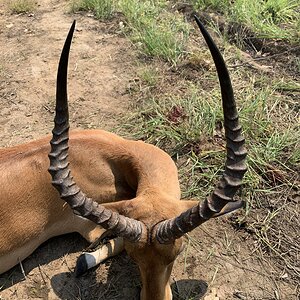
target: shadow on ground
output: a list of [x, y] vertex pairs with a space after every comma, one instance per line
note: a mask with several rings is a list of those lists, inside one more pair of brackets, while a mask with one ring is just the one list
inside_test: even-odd
[[[6, 273], [0, 275], [0, 291], [7, 289], [20, 282], [28, 279], [27, 277], [30, 272], [35, 269], [41, 266], [48, 265], [52, 262], [71, 253], [79, 252], [83, 249], [89, 245], [79, 234], [74, 233], [61, 236], [50, 239], [44, 243], [27, 258], [21, 264], [17, 265]], [[22, 269], [23, 267], [24, 275]]]
[[[77, 258], [82, 250], [89, 245], [79, 234], [69, 234], [51, 239], [38, 248], [29, 258], [25, 259], [22, 263], [26, 278], [24, 276], [21, 269], [21, 265], [17, 265], [11, 270], [0, 276], [0, 283], [1, 291], [11, 291], [10, 295], [14, 299], [18, 299], [20, 290], [15, 291], [15, 285], [23, 281], [27, 282], [30, 297], [34, 297], [51, 300], [57, 299], [68, 300], [80, 299], [84, 300], [113, 299], [122, 299], [126, 300], [139, 299], [141, 286], [139, 270], [136, 264], [129, 258], [125, 252], [118, 256], [109, 260], [78, 278], [74, 276], [73, 270], [75, 266]], [[207, 283], [201, 280], [185, 280], [171, 281], [171, 286], [174, 300], [199, 299], [207, 292]], [[61, 272], [57, 271], [65, 270]]]
[[[55, 275], [51, 280], [51, 285], [55, 294], [59, 299], [66, 300], [76, 299], [79, 297], [83, 300], [92, 299], [90, 300], [103, 299], [121, 299], [128, 300], [139, 299], [141, 286], [138, 269], [132, 261], [124, 255], [125, 256], [113, 260], [109, 267], [107, 274], [107, 280], [102, 282], [97, 279], [96, 271], [90, 271], [89, 274], [79, 278], [75, 278], [73, 274], [68, 272]], [[180, 281], [173, 282], [171, 286], [173, 295], [173, 300], [197, 299], [201, 299], [207, 291], [207, 283], [200, 280], [178, 280]], [[120, 266], [123, 269], [120, 271]]]

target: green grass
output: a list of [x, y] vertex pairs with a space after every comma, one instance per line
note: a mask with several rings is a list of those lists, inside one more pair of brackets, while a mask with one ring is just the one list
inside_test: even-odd
[[81, 11], [92, 11], [97, 19], [102, 19], [102, 20], [111, 18], [115, 10], [115, 2], [111, 0], [75, 0], [71, 2], [71, 10], [72, 12]]
[[158, 57], [169, 62], [174, 66], [185, 53], [185, 46], [189, 33], [189, 24], [185, 22], [180, 14], [176, 13], [172, 13], [167, 10], [169, 2], [164, 0], [156, 1], [120, 0], [111, 1], [95, 0], [79, 0], [72, 3], [72, 11], [92, 11], [98, 19], [104, 19], [112, 16], [115, 11], [121, 13], [125, 16], [126, 22], [122, 27], [124, 34], [128, 36], [143, 54], [149, 57]]
[[33, 12], [35, 10], [37, 3], [36, 5], [36, 1], [30, 0], [12, 0], [9, 5], [11, 12], [16, 14]]
[[[143, 126], [140, 131], [134, 133], [139, 137], [142, 137], [151, 143], [155, 143], [160, 147], [168, 150], [172, 156], [179, 151], [185, 152], [190, 150], [185, 148], [197, 143], [201, 135], [207, 135], [212, 134], [218, 117], [221, 116], [221, 109], [217, 102], [213, 103], [206, 99], [200, 98], [196, 92], [192, 91], [186, 98], [176, 97], [175, 95], [156, 98], [145, 99], [142, 105], [142, 111], [133, 117], [139, 120]], [[198, 131], [201, 127], [201, 133]]]
[[[190, 85], [188, 97], [177, 97], [173, 94], [145, 99], [141, 104], [140, 111], [132, 117], [128, 124], [134, 124], [132, 128], [128, 125], [135, 137], [155, 144], [159, 147], [166, 150], [172, 157], [177, 158], [183, 157], [190, 162], [188, 173], [192, 168], [192, 173], [199, 173], [202, 178], [197, 178], [203, 183], [197, 186], [199, 191], [210, 186], [215, 177], [221, 173], [225, 155], [224, 141], [220, 138], [221, 133], [217, 127], [223, 122], [219, 90], [216, 77], [212, 74], [217, 84], [210, 91], [201, 90], [201, 86]], [[252, 86], [257, 82], [253, 81], [253, 85], [248, 86], [238, 91], [237, 95], [240, 100], [241, 111], [240, 116], [248, 142], [249, 154], [249, 171], [246, 175], [245, 182], [252, 191], [258, 188], [262, 180], [263, 174], [270, 171], [270, 164], [283, 172], [289, 172], [296, 165], [300, 165], [299, 154], [300, 131], [296, 119], [289, 119], [290, 112], [284, 108], [281, 96], [275, 94], [274, 85], [256, 89]], [[287, 118], [282, 118], [279, 122], [275, 112], [280, 111], [287, 114]], [[197, 193], [197, 189], [190, 187], [191, 191], [185, 193], [188, 195]], [[270, 187], [275, 183], [269, 182]]]
[[283, 39], [287, 40], [296, 44], [300, 39], [300, 20], [299, 16], [300, 12], [300, 4], [299, 0], [258, 0], [254, 1], [240, 0], [233, 1], [227, 0], [222, 1], [218, 0], [194, 0], [193, 2], [196, 9], [210, 9], [215, 10], [224, 15], [228, 21], [238, 22], [251, 29], [257, 36], [262, 38]]
[[[147, 87], [151, 88], [156, 86], [159, 80], [159, 70], [150, 66], [150, 67], [147, 68], [143, 67], [141, 69], [138, 73], [139, 76], [144, 84], [146, 84]], [[1, 70], [1, 64], [0, 66], [0, 72]]]
[[131, 34], [130, 36], [135, 44], [139, 45], [143, 53], [151, 57], [159, 57], [173, 64], [176, 64], [184, 53], [187, 39], [189, 35], [189, 25], [183, 21], [183, 17], [177, 13], [170, 13], [167, 9], [167, 1], [148, 1], [126, 0], [120, 0], [120, 9], [126, 17], [127, 23]]

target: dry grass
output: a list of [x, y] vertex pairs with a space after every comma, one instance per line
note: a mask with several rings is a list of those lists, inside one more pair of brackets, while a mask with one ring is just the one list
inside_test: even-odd
[[35, 9], [37, 5], [36, 1], [32, 0], [12, 0], [14, 1], [10, 1], [9, 7], [12, 13], [17, 14], [33, 12]]

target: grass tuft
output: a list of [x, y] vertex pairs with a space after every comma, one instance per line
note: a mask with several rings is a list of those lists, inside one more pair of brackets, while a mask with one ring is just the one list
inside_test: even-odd
[[253, 1], [241, 0], [237, 0], [233, 2], [229, 0], [222, 1], [218, 0], [194, 0], [194, 5], [196, 9], [213, 9], [224, 15], [228, 21], [237, 22], [244, 25], [256, 34], [260, 38], [283, 39], [296, 44], [300, 39], [299, 4], [299, 0], [259, 0]]
[[37, 4], [36, 1], [30, 0], [12, 0], [10, 4], [10, 9], [12, 13], [17, 14], [33, 12], [35, 9]]
[[185, 45], [189, 35], [189, 26], [178, 13], [171, 13], [167, 11], [167, 1], [145, 1], [141, 2], [136, 0], [120, 0], [120, 9], [126, 18], [133, 42], [140, 46], [143, 53], [150, 57], [159, 57], [169, 62], [175, 66], [185, 51]]
[[93, 13], [97, 19], [99, 19], [103, 20], [111, 18], [115, 9], [115, 5], [114, 1], [110, 0], [75, 0], [71, 2], [71, 10], [72, 12], [83, 11], [89, 11]]

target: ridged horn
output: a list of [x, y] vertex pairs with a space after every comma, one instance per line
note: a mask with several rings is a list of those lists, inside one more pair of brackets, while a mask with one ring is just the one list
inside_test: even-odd
[[69, 169], [68, 154], [69, 126], [69, 119], [67, 95], [67, 76], [68, 62], [71, 43], [75, 27], [75, 20], [71, 27], [65, 42], [61, 55], [58, 68], [56, 94], [56, 112], [54, 121], [55, 125], [52, 132], [53, 136], [51, 142], [51, 151], [49, 154], [50, 163], [49, 172], [52, 177], [52, 184], [58, 191], [62, 199], [66, 201], [74, 211], [77, 214], [94, 222], [118, 236], [123, 237], [130, 241], [135, 242], [139, 240], [146, 229], [141, 222], [124, 216], [110, 210], [99, 204], [86, 196], [77, 185], [74, 180]]
[[160, 222], [153, 231], [157, 240], [163, 244], [169, 243], [195, 228], [212, 217], [218, 216], [243, 206], [243, 201], [234, 201], [233, 198], [242, 183], [242, 179], [247, 169], [246, 162], [246, 158], [247, 152], [244, 146], [245, 140], [242, 134], [242, 127], [239, 125], [238, 114], [234, 98], [230, 77], [224, 60], [220, 52], [209, 34], [196, 15], [195, 17], [196, 22], [208, 46], [214, 61], [217, 71], [221, 90], [225, 132], [227, 155], [225, 166], [225, 170], [221, 179], [214, 191], [201, 203], [184, 212], [177, 217]]

